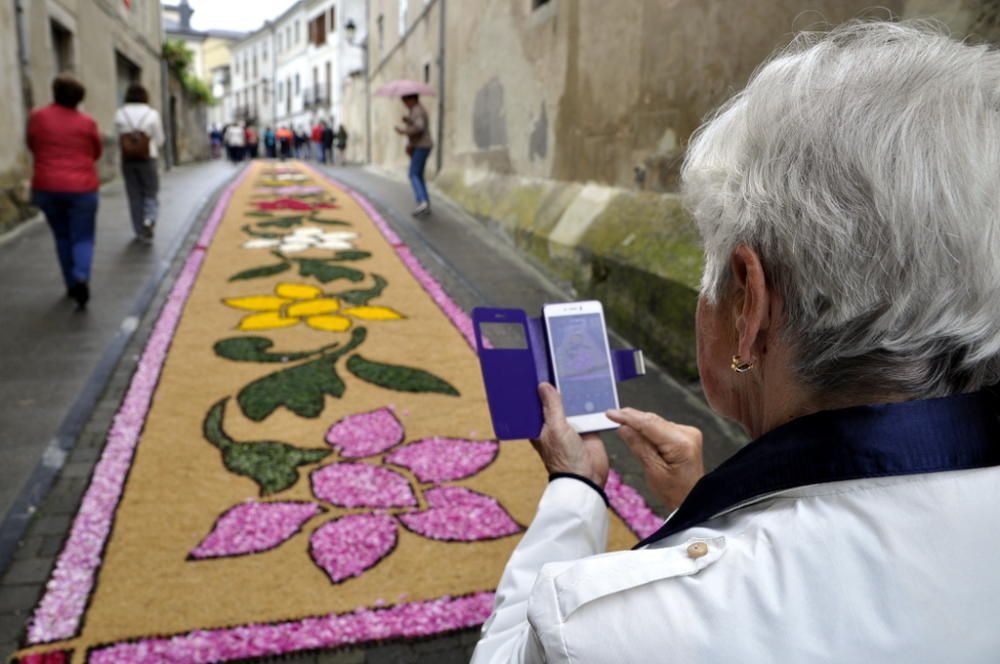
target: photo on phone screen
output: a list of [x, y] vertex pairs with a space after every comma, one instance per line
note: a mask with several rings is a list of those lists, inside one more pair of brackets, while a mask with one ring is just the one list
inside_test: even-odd
[[606, 335], [601, 314], [595, 313], [585, 313], [576, 315], [554, 316], [548, 319], [550, 342], [556, 378], [567, 416], [595, 415], [617, 407], [615, 387], [606, 347]]

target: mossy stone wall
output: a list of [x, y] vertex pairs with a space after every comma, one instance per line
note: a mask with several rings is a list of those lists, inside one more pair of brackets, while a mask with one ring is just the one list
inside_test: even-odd
[[644, 350], [648, 356], [682, 380], [697, 380], [694, 327], [697, 290], [703, 265], [702, 251], [697, 231], [683, 210], [678, 195], [616, 190], [609, 191], [573, 236], [577, 238], [570, 246], [551, 237], [570, 207], [582, 196], [584, 184], [507, 176], [479, 171], [445, 171], [435, 179], [434, 186], [475, 217], [502, 229], [523, 252], [558, 279], [572, 285], [580, 297], [602, 300], [609, 323]]

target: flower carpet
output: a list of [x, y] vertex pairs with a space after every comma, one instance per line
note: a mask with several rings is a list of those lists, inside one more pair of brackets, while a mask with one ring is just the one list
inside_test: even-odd
[[[531, 519], [547, 478], [527, 441], [497, 442], [492, 432], [469, 320], [368, 202], [347, 188], [295, 161], [279, 165], [255, 162], [225, 190], [174, 284], [139, 362], [42, 598], [34, 611], [15, 662], [33, 663], [225, 662], [398, 639], [419, 638], [477, 626], [488, 618], [503, 565]], [[613, 475], [607, 488], [612, 505], [611, 549], [626, 548], [660, 524], [638, 495]]]

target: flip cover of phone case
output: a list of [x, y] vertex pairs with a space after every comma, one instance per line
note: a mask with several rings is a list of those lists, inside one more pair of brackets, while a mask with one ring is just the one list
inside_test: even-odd
[[[480, 307], [473, 310], [474, 333], [494, 430], [498, 439], [505, 440], [538, 437], [544, 424], [541, 402], [537, 394], [537, 385], [541, 382], [552, 382], [544, 323], [541, 318], [529, 318], [524, 310]], [[613, 367], [617, 381], [624, 381], [646, 373], [641, 349], [611, 350]], [[482, 330], [483, 324], [522, 325], [525, 348], [498, 348], [489, 343]]]

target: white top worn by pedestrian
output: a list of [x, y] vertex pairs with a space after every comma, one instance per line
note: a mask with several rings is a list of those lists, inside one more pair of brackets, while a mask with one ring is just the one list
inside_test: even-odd
[[115, 125], [118, 136], [131, 131], [141, 131], [150, 137], [149, 147], [150, 151], [150, 157], [154, 159], [158, 157], [158, 148], [163, 146], [165, 139], [160, 113], [146, 103], [127, 103], [121, 108], [115, 114]]
[[224, 141], [227, 146], [236, 147], [244, 147], [246, 142], [246, 137], [244, 128], [239, 125], [235, 124], [229, 126], [224, 133]]
[[703, 241], [704, 267], [695, 316], [697, 362], [703, 393], [713, 412], [738, 422], [752, 441], [706, 474], [701, 430], [627, 407], [606, 411], [670, 518], [635, 550], [605, 553], [609, 515], [601, 491], [609, 475], [609, 456], [600, 435], [577, 433], [567, 422], [559, 393], [550, 384], [539, 385], [545, 424], [533, 444], [551, 477], [533, 521], [507, 564], [473, 659], [475, 664], [532, 663], [997, 664], [1000, 660], [1000, 186], [1000, 51], [957, 41], [923, 23], [863, 22], [844, 24], [825, 34], [802, 34], [767, 64], [689, 140], [681, 177], [685, 206]]

